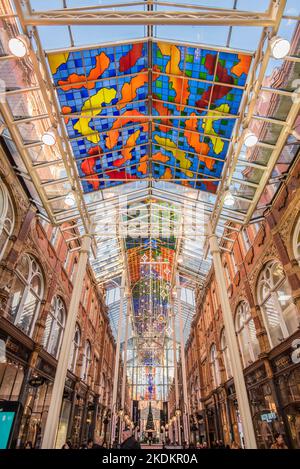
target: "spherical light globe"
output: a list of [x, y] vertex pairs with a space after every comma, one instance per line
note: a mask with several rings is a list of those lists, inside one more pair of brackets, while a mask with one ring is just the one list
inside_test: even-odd
[[17, 57], [21, 58], [27, 55], [28, 53], [29, 42], [27, 37], [22, 35], [20, 35], [10, 39], [8, 42], [8, 47], [11, 54]]

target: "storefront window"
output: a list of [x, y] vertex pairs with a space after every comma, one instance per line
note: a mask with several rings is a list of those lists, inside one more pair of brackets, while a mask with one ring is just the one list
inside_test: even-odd
[[250, 248], [251, 246], [251, 244], [248, 233], [247, 228], [245, 228], [242, 230], [242, 234], [245, 250], [246, 253]]
[[236, 332], [238, 339], [240, 350], [242, 357], [244, 367], [246, 367], [257, 359], [259, 352], [259, 345], [257, 340], [255, 327], [253, 319], [251, 318], [250, 309], [248, 303], [243, 301], [238, 305], [236, 315], [235, 322]]
[[66, 312], [64, 304], [61, 297], [55, 296], [52, 301], [50, 310], [47, 317], [45, 328], [43, 344], [44, 348], [52, 355], [57, 358], [59, 354], [64, 328], [65, 326]]
[[257, 444], [259, 449], [269, 449], [274, 441], [274, 437], [275, 433], [285, 433], [283, 424], [278, 413], [271, 387], [269, 383], [261, 384], [263, 383], [259, 383], [249, 391], [250, 397], [250, 401], [252, 409], [254, 426], [256, 434]]
[[264, 321], [271, 347], [275, 346], [298, 329], [300, 318], [293, 300], [289, 283], [285, 275], [282, 265], [277, 261], [271, 261], [266, 265], [259, 278], [258, 285], [258, 300], [262, 309]]
[[6, 187], [0, 179], [0, 260], [2, 258], [6, 248], [9, 238], [13, 231], [15, 220], [13, 205], [8, 191]]
[[34, 258], [28, 254], [24, 254], [21, 259], [16, 268], [16, 274], [13, 286], [9, 312], [12, 322], [30, 336], [32, 335], [35, 323], [39, 312], [44, 290], [44, 284], [41, 270], [38, 264]]

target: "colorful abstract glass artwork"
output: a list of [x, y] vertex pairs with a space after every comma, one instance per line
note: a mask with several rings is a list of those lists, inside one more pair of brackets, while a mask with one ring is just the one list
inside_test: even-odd
[[210, 192], [216, 192], [243, 94], [251, 61], [250, 55], [204, 49], [155, 41], [151, 44], [143, 42], [48, 54], [48, 60], [71, 146], [76, 161], [84, 192], [90, 192], [135, 180], [150, 178], [166, 180]]
[[180, 222], [180, 218], [172, 203], [150, 197], [141, 201], [129, 203], [123, 215], [123, 222], [127, 225], [128, 234], [125, 239], [125, 248], [130, 282], [132, 289], [134, 326], [136, 332], [140, 337], [144, 335], [161, 337], [166, 331], [170, 294], [170, 287], [176, 251], [176, 224]]

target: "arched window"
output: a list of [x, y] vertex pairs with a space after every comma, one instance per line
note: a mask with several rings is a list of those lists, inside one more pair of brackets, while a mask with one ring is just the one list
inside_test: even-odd
[[89, 341], [87, 340], [85, 344], [83, 359], [81, 373], [81, 379], [83, 380], [87, 380], [89, 369], [90, 364], [91, 360], [91, 345]]
[[68, 368], [75, 374], [77, 361], [78, 356], [78, 352], [80, 347], [81, 337], [81, 333], [79, 325], [76, 323], [74, 336], [73, 341], [72, 350], [70, 356], [70, 360]]
[[210, 354], [210, 360], [212, 376], [214, 384], [214, 387], [218, 387], [220, 385], [221, 379], [220, 381], [220, 376], [219, 365], [217, 357], [217, 351], [216, 346], [214, 343], [211, 347]]
[[298, 262], [300, 265], [300, 216], [299, 218], [294, 232], [293, 239], [293, 246], [294, 254], [295, 258]]
[[232, 375], [230, 359], [228, 346], [227, 346], [225, 334], [225, 328], [223, 328], [221, 333], [220, 342], [222, 355], [227, 379], [228, 379], [233, 376]]
[[51, 307], [46, 320], [44, 335], [43, 345], [46, 350], [55, 357], [57, 358], [59, 354], [64, 328], [65, 326], [66, 312], [64, 304], [60, 297], [57, 296], [52, 299]]
[[12, 294], [9, 307], [10, 317], [14, 324], [23, 330], [27, 334], [31, 337], [35, 322], [38, 315], [44, 291], [44, 283], [41, 270], [38, 264], [34, 258], [28, 254], [24, 254], [21, 259], [16, 268], [16, 274], [13, 286], [12, 287]]
[[271, 347], [275, 346], [298, 329], [299, 321], [299, 317], [296, 306], [293, 302], [290, 285], [286, 277], [281, 263], [275, 260], [268, 262], [259, 277], [257, 288], [258, 301], [262, 310], [264, 323], [266, 328]]
[[236, 313], [235, 323], [236, 333], [238, 338], [239, 346], [241, 353], [244, 367], [246, 367], [257, 359], [259, 352], [259, 346], [258, 341], [256, 335], [256, 331], [253, 319], [251, 317], [249, 305], [244, 301], [238, 305]]
[[84, 308], [86, 308], [88, 300], [89, 291], [89, 287], [86, 283], [83, 288], [82, 297], [82, 304]]
[[13, 205], [8, 191], [6, 187], [0, 179], [0, 259], [2, 258], [6, 248], [9, 238], [13, 231], [15, 220]]

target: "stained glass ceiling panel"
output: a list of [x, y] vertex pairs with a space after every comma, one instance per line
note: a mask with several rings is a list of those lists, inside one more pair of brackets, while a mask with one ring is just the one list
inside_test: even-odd
[[76, 160], [83, 190], [86, 193], [132, 181], [147, 178], [166, 180], [212, 193], [216, 192], [223, 167], [251, 62], [251, 55], [241, 54], [176, 45], [165, 42], [149, 43], [141, 40], [134, 43], [48, 54], [49, 63], [74, 156]]

